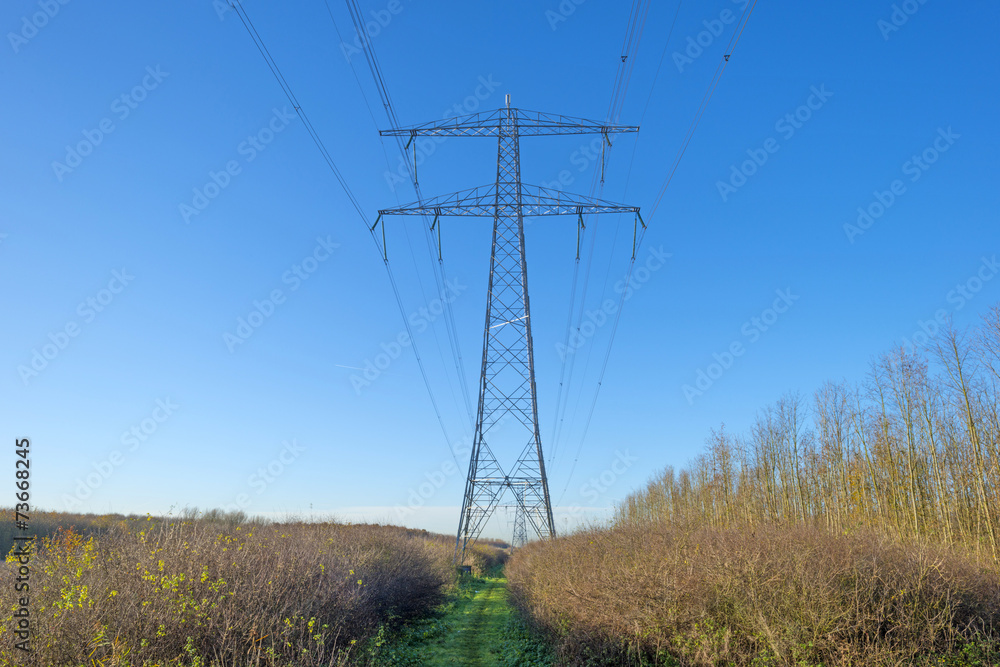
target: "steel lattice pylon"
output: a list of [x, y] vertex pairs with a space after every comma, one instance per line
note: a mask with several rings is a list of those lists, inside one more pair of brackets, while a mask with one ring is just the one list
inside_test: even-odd
[[[519, 141], [521, 136], [598, 133], [637, 132], [637, 126], [610, 126], [586, 120], [510, 108], [509, 95], [506, 107], [492, 112], [468, 115], [439, 122], [381, 131], [382, 136], [408, 136], [411, 142], [418, 136], [498, 136], [497, 183], [378, 212], [380, 222], [382, 215], [433, 215], [436, 226], [440, 215], [493, 217], [493, 237], [476, 428], [456, 543], [456, 560], [462, 559], [466, 549], [478, 538], [491, 515], [501, 504], [508, 490], [512, 491], [515, 513], [513, 544], [518, 547], [526, 541], [528, 524], [540, 538], [554, 537], [555, 529], [539, 431], [523, 223], [524, 216], [577, 215], [582, 228], [584, 213], [639, 212], [639, 209], [521, 183], [520, 174]], [[502, 420], [513, 421], [523, 447], [508, 473], [489, 446], [490, 435]]]
[[525, 513], [520, 509], [524, 504], [524, 498], [523, 493], [519, 493], [521, 489], [516, 488], [515, 493], [517, 497], [518, 504], [515, 510], [511, 543], [512, 548], [518, 548], [524, 545], [527, 541], [527, 531], [525, 519]]

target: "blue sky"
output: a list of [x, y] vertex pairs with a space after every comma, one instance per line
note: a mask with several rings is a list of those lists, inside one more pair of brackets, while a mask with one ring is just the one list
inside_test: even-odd
[[[34, 503], [52, 509], [161, 513], [180, 507], [242, 506], [250, 513], [387, 520], [451, 533], [456, 526], [471, 430], [425, 239], [418, 218], [391, 218], [386, 227], [389, 257], [448, 439], [436, 417], [412, 350], [404, 346], [372, 383], [359, 389], [351, 378], [406, 331], [378, 250], [234, 12], [208, 0], [171, 5], [9, 0], [0, 12], [4, 123], [0, 136], [0, 294], [5, 321], [0, 357], [3, 437], [32, 438]], [[541, 423], [559, 529], [597, 516], [666, 465], [681, 465], [699, 452], [711, 427], [747, 428], [757, 410], [790, 390], [808, 396], [825, 380], [859, 381], [872, 357], [909, 338], [940, 311], [969, 326], [1000, 297], [996, 268], [996, 50], [996, 3], [758, 3], [659, 208], [653, 205], [730, 37], [739, 1], [653, 3], [644, 26], [619, 120], [642, 129], [617, 139], [609, 155], [602, 197], [642, 207], [649, 227], [636, 262], [651, 268], [625, 305], [589, 430], [581, 438], [612, 326], [597, 326], [575, 356], [559, 439], [553, 438], [577, 237], [572, 218], [532, 219], [526, 233]], [[360, 1], [376, 32], [372, 39], [398, 116], [404, 125], [439, 120], [457, 104], [493, 110], [510, 94], [515, 107], [605, 120], [628, 22], [629, 6], [592, 1], [468, 3]], [[388, 125], [364, 60], [352, 52], [347, 7], [330, 0], [343, 45], [322, 0], [244, 1], [245, 8], [366, 213], [416, 199], [411, 186], [388, 187], [386, 173], [399, 165], [397, 146], [376, 134]], [[489, 251], [489, 220], [447, 219], [442, 230], [449, 303], [468, 387], [477, 387]], [[633, 220], [606, 216], [588, 222], [578, 280], [588, 284], [583, 310], [598, 311], [628, 269]], [[489, 183], [495, 178], [496, 141], [470, 138], [445, 141], [418, 166], [422, 191], [431, 196]], [[527, 183], [550, 183], [568, 171], [566, 190], [589, 195], [598, 163], [585, 157], [591, 137], [524, 138], [521, 171]], [[259, 323], [235, 344], [241, 318]], [[489, 530], [500, 537], [510, 529], [501, 515]]]

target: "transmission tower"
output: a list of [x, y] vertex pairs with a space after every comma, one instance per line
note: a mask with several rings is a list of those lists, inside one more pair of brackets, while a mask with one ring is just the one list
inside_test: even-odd
[[515, 508], [511, 546], [516, 549], [522, 547], [527, 541], [527, 532], [525, 518], [525, 513], [520, 509], [524, 504], [524, 499], [523, 488], [516, 489], [518, 503]]
[[[610, 134], [639, 131], [637, 126], [612, 126], [588, 120], [511, 108], [509, 94], [504, 109], [450, 118], [443, 121], [381, 131], [382, 136], [409, 137], [406, 148], [419, 136], [486, 136], [498, 138], [497, 178], [494, 184], [432, 198], [396, 208], [380, 210], [376, 227], [385, 215], [434, 215], [431, 230], [437, 229], [440, 252], [440, 216], [476, 216], [493, 218], [493, 237], [476, 428], [456, 542], [456, 560], [461, 563], [467, 550], [476, 540], [497, 507], [513, 507], [515, 514], [514, 544], [519, 545], [527, 540], [526, 524], [541, 538], [556, 536], [539, 430], [523, 227], [524, 216], [578, 215], [577, 255], [584, 214], [630, 212], [642, 223], [638, 207], [631, 207], [522, 183], [520, 177], [519, 138], [528, 136], [601, 133], [610, 146]], [[503, 468], [488, 443], [495, 440], [509, 440], [521, 452], [511, 468]], [[516, 422], [517, 435], [498, 437], [500, 420]], [[513, 505], [501, 504], [509, 489], [513, 498]]]

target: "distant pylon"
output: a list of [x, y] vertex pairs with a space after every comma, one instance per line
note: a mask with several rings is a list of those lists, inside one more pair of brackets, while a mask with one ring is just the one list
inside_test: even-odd
[[[504, 109], [452, 118], [443, 121], [381, 131], [382, 136], [409, 136], [408, 148], [417, 136], [498, 136], [497, 182], [395, 208], [380, 210], [376, 227], [385, 215], [433, 215], [432, 231], [436, 225], [440, 240], [440, 216], [477, 216], [493, 218], [493, 236], [477, 420], [456, 543], [456, 559], [459, 563], [480, 534], [509, 489], [513, 491], [515, 518], [514, 542], [527, 542], [527, 524], [541, 538], [556, 536], [539, 430], [523, 227], [523, 216], [574, 215], [578, 217], [578, 242], [584, 214], [631, 212], [641, 225], [640, 209], [522, 183], [520, 179], [519, 140], [522, 136], [601, 133], [610, 146], [609, 134], [638, 131], [638, 126], [611, 126], [587, 120], [511, 108], [509, 94]], [[520, 443], [519, 456], [510, 469], [501, 466], [487, 441], [493, 438], [504, 439], [494, 429], [504, 417], [517, 424], [514, 446]], [[517, 534], [518, 520], [526, 528]]]
[[522, 510], [524, 503], [523, 487], [515, 489], [518, 502], [515, 510], [511, 546], [514, 548], [519, 548], [523, 546], [527, 543], [527, 532], [525, 518], [525, 514]]

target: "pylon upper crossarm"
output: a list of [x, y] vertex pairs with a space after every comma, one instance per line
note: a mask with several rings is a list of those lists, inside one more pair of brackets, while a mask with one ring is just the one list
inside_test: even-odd
[[500, 123], [500, 110], [453, 117], [438, 121], [384, 130], [380, 130], [380, 136], [403, 136], [412, 138], [418, 136], [498, 136]]
[[[639, 130], [639, 126], [609, 125], [595, 121], [561, 115], [514, 109], [517, 121], [518, 135], [523, 136], [542, 136], [566, 134], [602, 134], [633, 133]], [[412, 139], [418, 136], [496, 136], [500, 133], [502, 109], [449, 118], [439, 121], [379, 131], [381, 136], [404, 136]]]
[[633, 133], [639, 130], [639, 126], [611, 125], [581, 118], [517, 109], [518, 131], [521, 136], [541, 136], [571, 134], [602, 134]]

